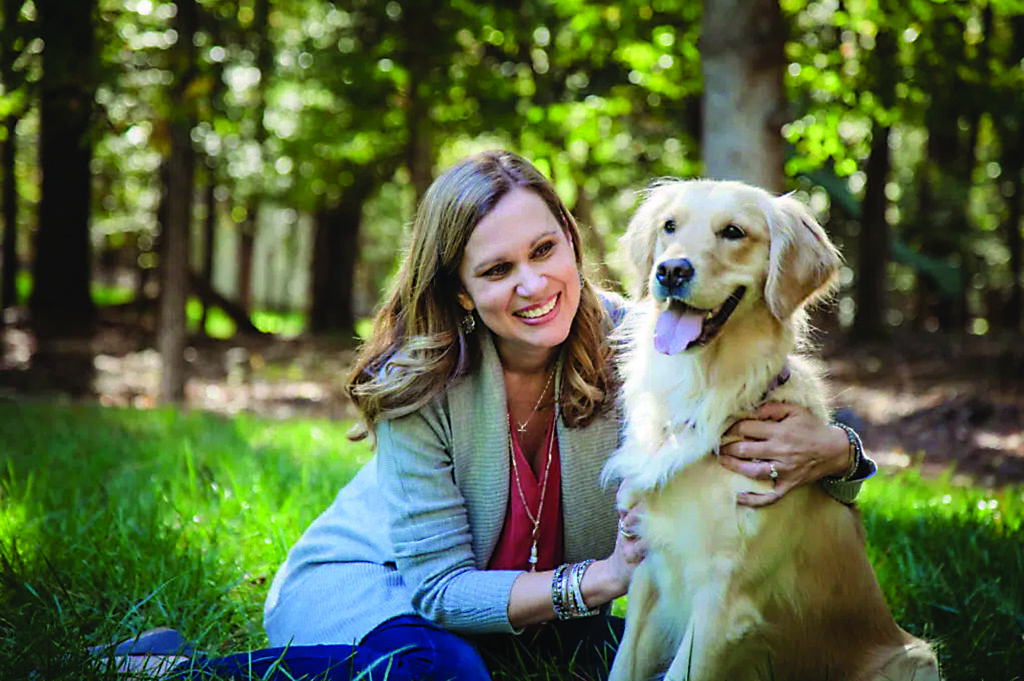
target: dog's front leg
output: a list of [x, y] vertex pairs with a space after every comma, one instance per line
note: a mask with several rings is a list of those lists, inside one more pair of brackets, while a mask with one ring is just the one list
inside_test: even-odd
[[661, 650], [664, 633], [660, 631], [655, 613], [658, 600], [658, 590], [649, 565], [645, 560], [635, 569], [628, 592], [628, 604], [624, 636], [615, 655], [608, 681], [645, 681], [652, 678], [662, 662]]
[[684, 636], [664, 677], [665, 681], [719, 681], [712, 663], [714, 656], [714, 649], [721, 645], [723, 608], [726, 596], [727, 580], [713, 580], [704, 584], [695, 591], [690, 615]]

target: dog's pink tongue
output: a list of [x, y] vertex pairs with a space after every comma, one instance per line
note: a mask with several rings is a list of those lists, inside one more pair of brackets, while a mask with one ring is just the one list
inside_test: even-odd
[[657, 320], [654, 335], [654, 343], [656, 350], [664, 354], [671, 355], [681, 352], [700, 335], [702, 326], [703, 316], [699, 314], [685, 313], [676, 310], [668, 309], [660, 314]]

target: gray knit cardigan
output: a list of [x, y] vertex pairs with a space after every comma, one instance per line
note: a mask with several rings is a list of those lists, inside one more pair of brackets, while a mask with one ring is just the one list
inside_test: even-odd
[[[274, 578], [265, 606], [264, 623], [271, 646], [356, 643], [376, 626], [397, 615], [418, 613], [452, 631], [465, 633], [514, 632], [507, 615], [510, 590], [519, 571], [485, 569], [502, 530], [509, 490], [505, 387], [500, 363], [488, 331], [481, 329], [482, 362], [479, 370], [457, 382], [432, 403], [411, 415], [377, 424], [377, 454], [337, 496], [333, 504], [305, 531]], [[617, 421], [611, 413], [580, 429], [557, 425], [561, 470], [565, 560], [571, 562], [608, 556], [614, 548], [616, 530], [615, 491], [598, 485], [600, 471], [617, 443]]]
[[[509, 491], [509, 464], [506, 430], [507, 409], [502, 368], [489, 332], [480, 328], [481, 368], [444, 391], [438, 399], [411, 415], [377, 424], [377, 455], [340, 491], [332, 505], [306, 530], [276, 574], [265, 603], [264, 624], [271, 646], [355, 643], [391, 617], [417, 613], [450, 630], [462, 633], [514, 632], [507, 615], [510, 591], [519, 571], [485, 570], [501, 532]], [[616, 532], [615, 490], [599, 486], [599, 473], [618, 442], [617, 414], [608, 414], [579, 429], [557, 424], [561, 469], [565, 561], [606, 558], [614, 548]], [[827, 483], [825, 489], [842, 502], [854, 499], [861, 482]], [[864, 478], [875, 470], [867, 459]]]

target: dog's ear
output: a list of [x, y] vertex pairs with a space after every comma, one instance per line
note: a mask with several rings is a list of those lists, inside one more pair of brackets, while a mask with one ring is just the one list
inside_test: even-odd
[[828, 294], [837, 277], [841, 263], [841, 256], [822, 228], [804, 205], [789, 195], [771, 198], [765, 212], [770, 232], [770, 264], [765, 290], [765, 298], [774, 316], [781, 320], [786, 319], [802, 306]]
[[653, 183], [641, 193], [641, 202], [634, 213], [625, 232], [619, 241], [620, 248], [624, 250], [633, 283], [630, 293], [633, 298], [640, 299], [648, 293], [649, 278], [654, 258], [654, 252], [658, 230], [657, 218], [662, 206], [665, 181]]

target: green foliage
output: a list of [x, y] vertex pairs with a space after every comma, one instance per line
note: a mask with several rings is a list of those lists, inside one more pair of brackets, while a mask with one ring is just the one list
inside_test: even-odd
[[[700, 53], [701, 0], [632, 0], [625, 2], [534, 0], [524, 3], [465, 0], [439, 4], [418, 1], [271, 2], [265, 28], [259, 23], [253, 0], [200, 0], [201, 26], [196, 38], [198, 69], [188, 94], [199, 106], [200, 121], [191, 134], [201, 161], [196, 181], [216, 185], [221, 233], [233, 233], [262, 204], [293, 211], [303, 220], [319, 211], [357, 200], [365, 207], [356, 277], [357, 313], [368, 313], [385, 287], [417, 195], [435, 172], [471, 149], [510, 146], [539, 163], [587, 227], [592, 260], [607, 258], [635, 203], [636, 192], [660, 175], [691, 176], [701, 173], [701, 98], [704, 90]], [[989, 303], [1020, 284], [1007, 237], [1015, 194], [1008, 159], [1020, 121], [1022, 4], [1017, 0], [849, 0], [780, 0], [790, 29], [786, 46], [788, 107], [776, 121], [793, 149], [785, 168], [797, 187], [820, 171], [831, 173], [859, 200], [866, 184], [871, 140], [883, 127], [890, 130], [892, 170], [886, 187], [888, 220], [905, 251], [904, 263], [934, 262], [945, 272], [958, 267], [965, 287], [939, 287], [939, 297], [967, 297], [969, 317], [990, 314]], [[161, 168], [169, 152], [168, 119], [176, 103], [171, 100], [174, 3], [169, 0], [99, 0], [98, 38], [102, 59], [94, 131], [93, 245], [137, 248], [137, 266], [153, 268], [162, 187]], [[33, 3], [14, 3], [3, 21], [1, 112], [17, 114], [19, 198], [30, 205], [38, 195], [33, 104], [42, 48]], [[832, 227], [856, 264], [857, 219], [846, 214]], [[22, 209], [22, 232], [29, 232], [32, 211]], [[907, 275], [912, 282], [925, 268], [911, 266]], [[216, 267], [235, 265], [230, 256], [221, 255]]]

